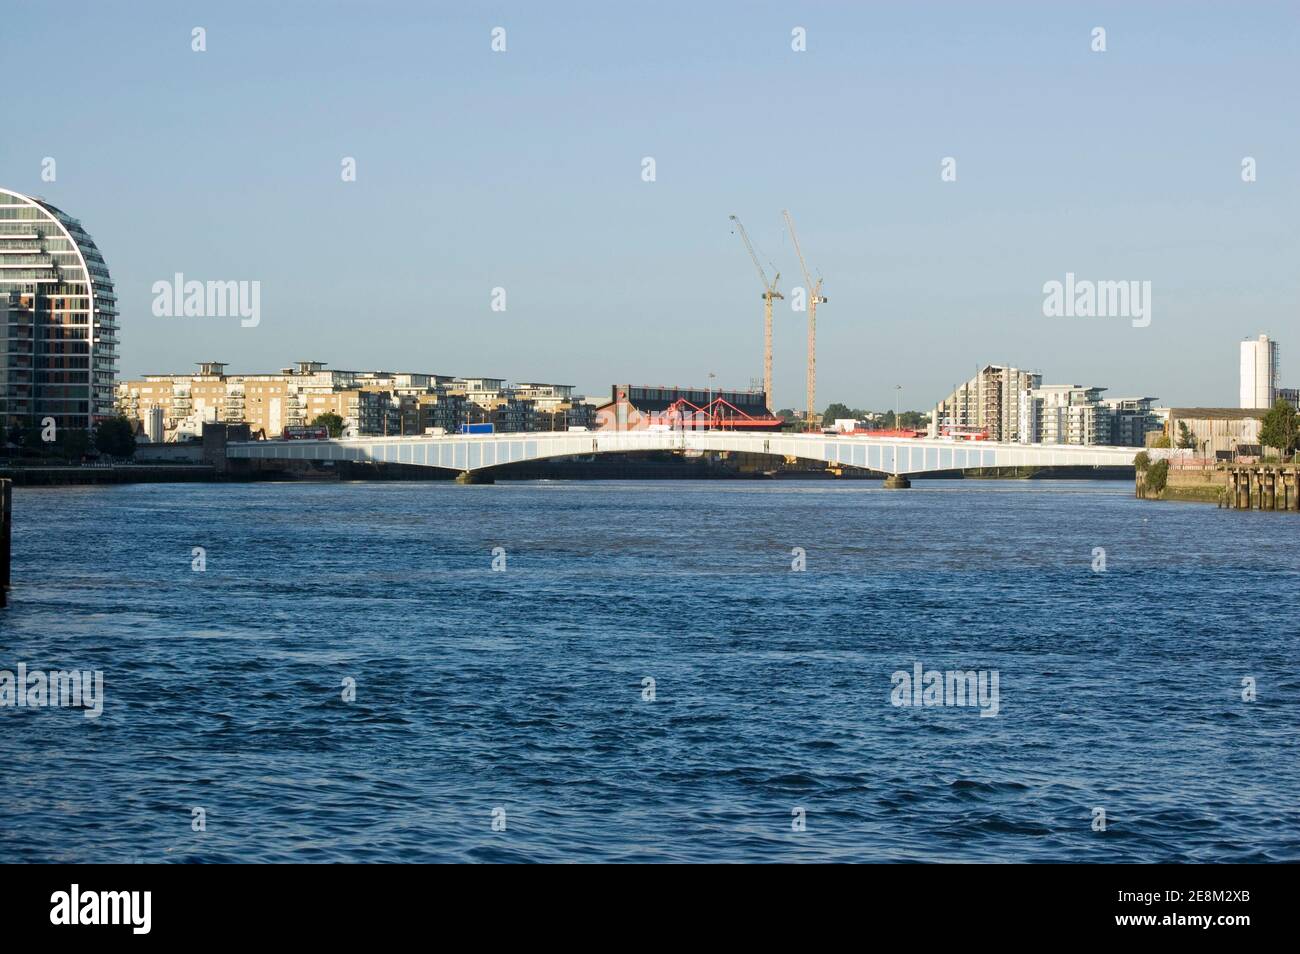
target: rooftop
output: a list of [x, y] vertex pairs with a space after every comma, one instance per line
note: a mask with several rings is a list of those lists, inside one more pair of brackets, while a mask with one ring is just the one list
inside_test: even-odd
[[1172, 418], [1194, 418], [1212, 420], [1236, 420], [1248, 418], [1254, 418], [1261, 419], [1268, 413], [1268, 409], [1259, 409], [1224, 407], [1170, 407], [1169, 412]]

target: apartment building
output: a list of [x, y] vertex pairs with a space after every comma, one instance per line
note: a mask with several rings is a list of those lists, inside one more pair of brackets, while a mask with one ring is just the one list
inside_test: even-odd
[[404, 393], [399, 395], [401, 410], [403, 434], [424, 434], [435, 428], [448, 433], [454, 433], [467, 421], [465, 397], [462, 393], [439, 390], [412, 394]]
[[203, 362], [196, 373], [147, 374], [142, 379], [121, 381], [117, 388], [117, 409], [129, 418], [143, 421], [151, 408], [162, 408], [165, 440], [182, 440], [199, 436], [205, 423], [249, 423], [252, 433], [278, 438], [287, 427], [304, 426], [323, 413], [334, 413], [343, 419], [346, 432], [369, 436], [402, 433], [403, 419], [399, 392], [378, 385], [399, 377], [375, 372], [360, 373], [326, 368], [322, 362], [304, 361], [275, 373], [229, 374], [223, 362]]
[[982, 433], [990, 440], [1010, 442], [1032, 442], [1033, 408], [1028, 393], [1041, 385], [1043, 375], [1009, 366], [986, 365], [972, 378], [958, 387], [938, 404], [931, 416], [930, 429], [932, 436], [965, 436]]
[[589, 425], [595, 408], [572, 397], [573, 386], [529, 383], [511, 387], [499, 378], [466, 378], [426, 373], [335, 370], [318, 361], [300, 361], [275, 373], [231, 374], [223, 362], [202, 362], [194, 373], [147, 374], [142, 379], [121, 381], [117, 388], [117, 408], [129, 418], [144, 421], [157, 408], [162, 416], [165, 441], [182, 440], [200, 436], [204, 423], [249, 423], [252, 432], [270, 438], [280, 437], [286, 428], [305, 426], [324, 413], [334, 413], [344, 420], [344, 433], [350, 436], [393, 436], [422, 434], [435, 427], [454, 434], [465, 423], [491, 423], [499, 431], [536, 431]]
[[1110, 444], [1116, 446], [1146, 446], [1148, 433], [1164, 431], [1164, 421], [1154, 407], [1157, 398], [1151, 397], [1109, 398], [1100, 401], [1110, 412]]
[[1033, 444], [1093, 444], [1143, 447], [1148, 432], [1161, 430], [1163, 424], [1153, 409], [1155, 397], [1103, 398], [1106, 388], [1073, 384], [1043, 385], [1041, 373], [1024, 371], [1010, 366], [986, 365], [971, 379], [955, 389], [937, 405], [931, 417], [930, 437], [977, 437], [994, 441]]
[[1031, 392], [1036, 422], [1037, 444], [1109, 444], [1111, 436], [1111, 410], [1101, 403], [1101, 393], [1106, 388], [1075, 385], [1050, 385], [1037, 387]]
[[517, 397], [532, 401], [539, 412], [553, 412], [559, 410], [573, 402], [574, 385], [547, 384], [530, 382], [520, 382], [515, 384], [512, 390]]
[[51, 417], [60, 429], [90, 429], [111, 415], [117, 368], [117, 301], [114, 285], [100, 250], [79, 221], [46, 201], [0, 188], [0, 426], [30, 426]]

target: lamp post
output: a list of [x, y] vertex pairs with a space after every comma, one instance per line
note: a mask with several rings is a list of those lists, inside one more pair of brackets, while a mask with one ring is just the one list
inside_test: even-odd
[[712, 382], [716, 377], [715, 372], [708, 372], [708, 385], [706, 405], [706, 422], [705, 420], [706, 429], [712, 429], [712, 421], [714, 417], [714, 413], [712, 407]]
[[901, 385], [895, 385], [895, 408], [894, 429], [896, 430], [900, 430], [899, 416], [899, 395], [901, 391]]

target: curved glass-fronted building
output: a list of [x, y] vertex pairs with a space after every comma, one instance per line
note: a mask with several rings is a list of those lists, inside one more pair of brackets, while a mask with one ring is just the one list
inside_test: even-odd
[[117, 308], [113, 284], [101, 253], [78, 221], [45, 201], [0, 188], [0, 419], [6, 428], [15, 424], [39, 426], [44, 418], [53, 418], [59, 428], [89, 428], [112, 415], [117, 364]]

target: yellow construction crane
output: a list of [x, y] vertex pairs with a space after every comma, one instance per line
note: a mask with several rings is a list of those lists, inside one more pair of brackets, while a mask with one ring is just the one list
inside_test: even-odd
[[739, 233], [759, 274], [764, 290], [762, 297], [764, 301], [764, 347], [763, 376], [765, 396], [770, 412], [772, 405], [772, 330], [773, 299], [783, 300], [784, 296], [777, 291], [780, 275], [779, 271], [775, 272], [775, 278], [769, 282], [755, 250], [743, 225], [735, 214], [729, 217], [735, 223], [736, 229]]
[[808, 328], [807, 399], [807, 430], [814, 431], [820, 429], [820, 424], [816, 419], [816, 308], [818, 304], [825, 303], [828, 299], [820, 295], [823, 279], [819, 276], [814, 286], [799, 245], [793, 221], [788, 211], [782, 210], [784, 215], [805, 280], [805, 290], [807, 294]]

